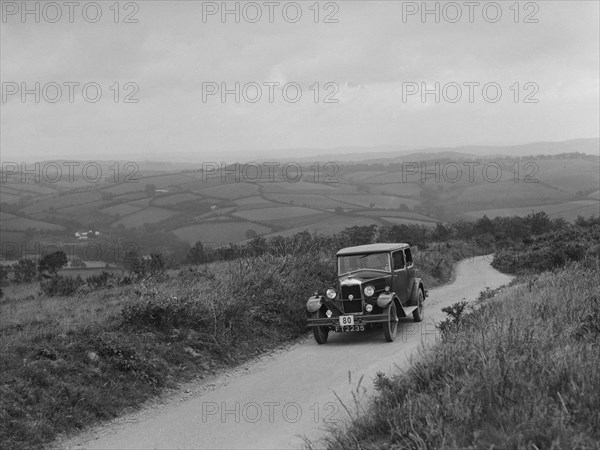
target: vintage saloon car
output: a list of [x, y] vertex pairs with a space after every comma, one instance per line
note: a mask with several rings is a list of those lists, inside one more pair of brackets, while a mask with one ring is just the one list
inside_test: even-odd
[[384, 339], [390, 343], [395, 339], [399, 318], [412, 315], [415, 322], [423, 321], [423, 303], [428, 294], [421, 279], [415, 276], [415, 270], [409, 245], [404, 243], [379, 243], [345, 248], [337, 252], [338, 286], [329, 288], [324, 292], [316, 292], [307, 302], [308, 326], [313, 328], [315, 340], [320, 344], [326, 344], [329, 332], [365, 331], [366, 327], [383, 326]]

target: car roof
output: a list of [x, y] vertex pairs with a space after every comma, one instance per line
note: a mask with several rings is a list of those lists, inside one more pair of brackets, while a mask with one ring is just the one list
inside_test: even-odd
[[379, 252], [387, 252], [406, 248], [411, 247], [406, 243], [375, 243], [377, 244], [372, 244], [349, 247], [339, 250], [335, 255], [339, 256], [355, 254], [374, 253]]

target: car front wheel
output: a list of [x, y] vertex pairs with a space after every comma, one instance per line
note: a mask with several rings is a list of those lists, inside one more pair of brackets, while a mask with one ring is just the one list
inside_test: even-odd
[[418, 302], [417, 309], [414, 310], [413, 314], [413, 318], [415, 322], [421, 322], [423, 319], [423, 300], [424, 302], [423, 292], [420, 288], [418, 291]]
[[383, 311], [387, 316], [387, 322], [383, 322], [383, 328], [385, 340], [388, 342], [392, 342], [395, 340], [397, 329], [398, 324], [398, 320], [396, 306], [393, 300]]
[[[320, 345], [327, 343], [329, 331], [328, 327], [320, 327], [316, 326], [318, 327], [313, 327], [313, 331], [316, 342]], [[327, 317], [320, 311], [318, 311], [312, 315], [315, 318], [323, 318]]]

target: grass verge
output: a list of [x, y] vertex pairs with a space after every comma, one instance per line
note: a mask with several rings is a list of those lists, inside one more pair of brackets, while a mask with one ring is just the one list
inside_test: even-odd
[[600, 449], [600, 295], [597, 282], [600, 277], [600, 259], [589, 258], [555, 271], [529, 277], [524, 281], [483, 302], [480, 307], [445, 327], [441, 342], [413, 363], [407, 373], [388, 377], [380, 373], [375, 384], [379, 392], [366, 412], [345, 427], [333, 429], [324, 442], [330, 449], [389, 449], [393, 448], [422, 449], [426, 448], [579, 449]]

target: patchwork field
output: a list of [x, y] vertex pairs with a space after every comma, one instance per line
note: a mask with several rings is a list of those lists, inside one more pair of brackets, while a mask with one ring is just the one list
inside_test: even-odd
[[561, 200], [566, 201], [570, 200], [569, 194], [552, 187], [539, 183], [515, 183], [509, 180], [508, 182], [488, 183], [480, 185], [469, 186], [465, 188], [460, 195], [456, 198], [456, 202], [462, 205], [467, 204], [491, 204], [499, 207], [506, 206], [511, 206], [516, 207], [547, 202], [554, 203]]
[[177, 212], [156, 207], [148, 207], [138, 212], [122, 217], [111, 225], [113, 227], [119, 226], [121, 224], [127, 228], [131, 228], [143, 226], [146, 223], [156, 223], [175, 215]]
[[253, 230], [259, 235], [271, 232], [270, 228], [257, 224], [246, 222], [217, 222], [213, 223], [204, 223], [185, 227], [172, 231], [176, 236], [193, 246], [198, 241], [205, 243], [213, 243], [222, 244], [241, 241], [249, 238], [246, 234], [249, 230]]
[[397, 196], [402, 197], [419, 197], [421, 190], [421, 185], [416, 183], [393, 183], [391, 184], [385, 184], [373, 186], [370, 186], [370, 192], [373, 194], [380, 194]]
[[573, 194], [579, 191], [584, 191], [599, 186], [600, 182], [600, 165], [596, 162], [588, 160], [575, 159], [552, 160], [549, 159], [536, 161], [539, 170], [535, 176], [542, 182], [550, 184], [555, 187]]
[[284, 181], [283, 182], [273, 183], [261, 183], [261, 188], [264, 193], [283, 193], [306, 194], [328, 194], [337, 193], [339, 188], [343, 185], [339, 184], [330, 185], [322, 183], [313, 183], [301, 181], [298, 182]]
[[302, 217], [318, 215], [322, 214], [320, 211], [308, 208], [291, 206], [282, 206], [275, 208], [264, 208], [238, 212], [233, 214], [234, 216], [251, 221], [262, 222], [278, 222], [282, 220], [291, 220]]
[[151, 203], [156, 206], [164, 206], [175, 205], [179, 203], [187, 201], [196, 200], [200, 198], [200, 197], [192, 193], [187, 192], [183, 193], [180, 193], [163, 197], [157, 198]]
[[328, 196], [313, 194], [299, 194], [272, 193], [264, 195], [264, 198], [275, 202], [291, 204], [321, 209], [328, 209], [332, 210], [337, 207], [348, 208], [351, 206], [341, 201], [335, 200]]
[[29, 228], [48, 231], [49, 230], [62, 230], [65, 228], [62, 226], [50, 223], [26, 218], [18, 217], [13, 217], [15, 218], [3, 219], [0, 223], [3, 233], [5, 229], [6, 230], [12, 230], [14, 231], [25, 230]]
[[207, 197], [212, 197], [221, 199], [234, 200], [259, 194], [258, 185], [249, 183], [230, 183], [209, 187], [204, 187], [193, 192], [195, 192]]
[[[1, 225], [3, 232], [21, 232], [28, 228], [37, 228], [39, 233], [65, 231], [65, 240], [78, 228], [98, 226], [105, 235], [121, 232], [114, 229], [121, 226], [128, 229], [166, 221], [146, 231], [159, 233], [175, 230], [176, 234], [192, 244], [204, 236], [218, 243], [246, 240], [248, 228], [259, 234], [292, 234], [299, 231], [310, 230], [327, 233], [354, 225], [377, 223], [395, 224], [410, 223], [429, 224], [465, 217], [524, 215], [543, 210], [551, 216], [572, 220], [578, 216], [600, 215], [598, 204], [600, 197], [598, 173], [600, 167], [599, 158], [577, 154], [548, 157], [499, 158], [493, 159], [475, 158], [474, 179], [470, 180], [465, 162], [470, 161], [467, 154], [457, 155], [455, 165], [464, 166], [461, 180], [455, 184], [443, 179], [439, 183], [430, 175], [423, 184], [419, 173], [409, 175], [400, 169], [400, 157], [344, 164], [340, 162], [340, 171], [332, 176], [339, 182], [325, 183], [326, 171], [321, 170], [320, 179], [314, 180], [314, 167], [303, 167], [303, 181], [263, 179], [259, 182], [234, 182], [231, 175], [228, 183], [224, 183], [216, 173], [204, 180], [201, 172], [160, 172], [159, 167], [137, 173], [135, 182], [110, 184], [110, 180], [76, 189], [79, 184], [3, 183], [0, 192], [2, 207]], [[409, 155], [412, 161], [426, 161], [427, 169], [433, 169], [437, 161], [442, 168], [455, 157], [447, 152], [442, 155]], [[486, 164], [501, 166], [502, 180], [494, 183], [482, 177], [482, 168]], [[539, 182], [526, 184], [522, 179], [528, 175]], [[152, 185], [159, 191], [152, 193], [147, 185]]]
[[120, 204], [108, 207], [101, 210], [104, 213], [111, 215], [115, 215], [122, 216], [132, 214], [139, 211], [144, 207], [140, 206], [137, 206], [127, 203]]
[[31, 205], [23, 209], [23, 213], [28, 214], [34, 214], [50, 210], [52, 208], [56, 210], [73, 206], [80, 205], [101, 200], [101, 194], [96, 191], [86, 191], [84, 192], [77, 192], [64, 195], [60, 195], [50, 198], [46, 198]]
[[365, 208], [392, 209], [397, 209], [401, 204], [405, 204], [407, 206], [412, 207], [418, 203], [417, 201], [408, 199], [402, 199], [398, 197], [381, 195], [333, 195], [329, 197], [338, 200], [347, 204], [359, 206]]
[[253, 196], [235, 200], [235, 204], [238, 205], [238, 210], [240, 211], [254, 209], [258, 208], [275, 207], [281, 206], [268, 200], [268, 194], [263, 197], [259, 196]]
[[59, 213], [66, 214], [77, 216], [88, 214], [93, 212], [99, 210], [109, 202], [101, 200], [77, 205], [59, 209]]

